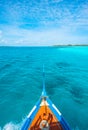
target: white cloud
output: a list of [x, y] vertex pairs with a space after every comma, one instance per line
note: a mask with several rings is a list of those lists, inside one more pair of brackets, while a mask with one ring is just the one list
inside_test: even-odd
[[4, 45], [8, 45], [11, 46], [9, 45], [18, 46], [45, 46], [43, 45], [47, 46], [59, 44], [68, 44], [73, 43], [71, 44], [79, 43], [86, 44], [87, 40], [88, 42], [88, 37], [86, 36], [81, 36], [83, 37], [75, 35], [74, 34], [73, 36], [72, 31], [74, 32], [74, 30], [71, 30], [71, 26], [68, 27], [64, 26], [60, 28], [56, 28], [48, 29], [50, 28], [43, 30], [45, 29], [37, 30], [28, 30], [16, 27], [13, 28], [13, 26], [8, 26], [10, 27], [7, 26], [4, 31], [3, 34], [4, 32], [4, 39], [8, 40], [7, 41], [7, 42], [3, 40]]
[[52, 0], [49, 2], [54, 3], [58, 3], [64, 1], [62, 0]]
[[0, 39], [2, 36], [2, 30], [0, 30]]
[[0, 46], [5, 45], [7, 42], [3, 35], [3, 33], [1, 29], [0, 32]]
[[[66, 26], [70, 26], [68, 25], [71, 24], [75, 22], [75, 25], [77, 22], [77, 26], [79, 24], [83, 26], [84, 24], [87, 25], [88, 25], [88, 8], [88, 4], [85, 2], [84, 1], [82, 5], [79, 4], [75, 9], [74, 7], [76, 6], [73, 2], [68, 3], [69, 5], [70, 6], [66, 6], [63, 2], [63, 0], [40, 0], [40, 2], [34, 0], [32, 1], [28, 1], [24, 0], [23, 3], [19, 1], [19, 2], [12, 3], [11, 1], [6, 2], [9, 3], [5, 5], [5, 8], [7, 13], [4, 14], [6, 18], [11, 24], [18, 25], [27, 23], [32, 25], [33, 20], [39, 24], [41, 24], [43, 26], [49, 26], [49, 24], [53, 26], [56, 24], [59, 26], [63, 26], [65, 24]], [[60, 3], [58, 2], [62, 2], [62, 6], [55, 4], [55, 6], [51, 6], [50, 2], [51, 3]], [[29, 19], [29, 21], [25, 20], [28, 19]]]
[[[61, 5], [63, 5], [62, 8], [58, 5], [57, 7], [57, 3], [61, 3], [62, 2], [63, 3], [63, 0], [50, 0], [52, 1], [46, 0], [40, 0], [40, 2], [34, 1], [36, 0], [26, 2], [26, 0], [24, 0], [23, 3], [23, 4], [19, 2], [13, 4], [9, 0], [7, 5], [6, 6], [5, 4], [7, 13], [5, 15], [10, 24], [10, 25], [2, 27], [3, 33], [3, 38], [1, 38], [1, 41], [8, 45], [43, 45], [58, 44], [63, 43], [63, 44], [71, 42], [71, 43], [75, 43], [79, 42], [82, 43], [86, 43], [88, 40], [87, 36], [82, 36], [79, 35], [79, 31], [83, 31], [88, 29], [88, 5], [84, 3], [81, 5], [79, 5], [75, 8], [77, 9], [73, 9], [74, 5], [69, 3], [69, 8], [64, 4]], [[30, 24], [28, 25], [30, 29], [26, 29], [26, 24]], [[55, 7], [50, 5], [54, 3], [55, 3]], [[37, 26], [37, 30], [32, 27]], [[2, 37], [2, 31], [0, 34], [0, 37]], [[25, 26], [23, 30], [22, 25]], [[73, 10], [75, 11], [73, 13], [72, 9]]]

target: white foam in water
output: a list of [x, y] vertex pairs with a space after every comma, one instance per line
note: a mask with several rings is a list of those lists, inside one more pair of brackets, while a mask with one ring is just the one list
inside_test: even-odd
[[15, 124], [11, 122], [9, 123], [8, 123], [1, 129], [0, 127], [0, 130], [20, 130], [22, 125], [21, 124], [23, 123]]
[[[16, 130], [20, 130], [23, 123], [15, 124], [11, 122], [7, 124], [3, 127], [3, 129], [0, 127], [0, 130]], [[71, 130], [81, 130], [77, 127], [73, 129]]]

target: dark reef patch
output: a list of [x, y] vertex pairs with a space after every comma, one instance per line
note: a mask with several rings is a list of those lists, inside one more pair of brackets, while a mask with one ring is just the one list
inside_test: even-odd
[[73, 98], [77, 103], [82, 104], [83, 102], [84, 97], [84, 93], [83, 89], [77, 86], [73, 86], [70, 91], [71, 95], [72, 93]]
[[64, 76], [55, 76], [55, 77], [57, 84], [61, 86], [64, 85], [68, 84], [69, 82], [68, 78]]
[[70, 64], [66, 62], [57, 62], [56, 65], [59, 69], [60, 68], [70, 67]]
[[7, 63], [1, 67], [0, 70], [1, 71], [10, 67], [11, 67], [11, 63]]
[[57, 84], [52, 81], [47, 81], [46, 84], [46, 90], [48, 95], [51, 95], [55, 93], [55, 89], [57, 85]]

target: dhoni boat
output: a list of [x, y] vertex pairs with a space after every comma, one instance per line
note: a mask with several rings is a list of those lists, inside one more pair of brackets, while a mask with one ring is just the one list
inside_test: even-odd
[[21, 129], [22, 130], [71, 130], [70, 126], [69, 125], [62, 115], [60, 111], [57, 108], [48, 97], [46, 93], [45, 86], [45, 79], [44, 68], [43, 71], [43, 90], [40, 98], [36, 104], [30, 112], [25, 121]]

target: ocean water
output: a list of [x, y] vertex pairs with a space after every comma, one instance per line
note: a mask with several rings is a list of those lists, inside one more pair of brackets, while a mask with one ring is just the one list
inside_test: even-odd
[[67, 121], [73, 130], [88, 130], [88, 47], [17, 47], [0, 47], [0, 129], [3, 130], [20, 130], [21, 127], [26, 117], [36, 102], [40, 97], [42, 89], [42, 67], [44, 63], [45, 68], [45, 72], [46, 90], [49, 97], [61, 112], [64, 117]]

